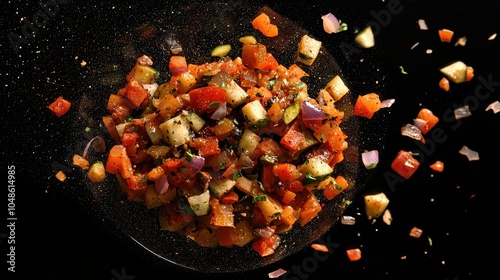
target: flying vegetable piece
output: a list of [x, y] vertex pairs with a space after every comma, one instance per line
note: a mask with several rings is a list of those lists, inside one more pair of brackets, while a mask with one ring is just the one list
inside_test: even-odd
[[384, 212], [389, 204], [389, 200], [386, 195], [382, 192], [380, 193], [372, 194], [364, 196], [365, 207], [365, 211], [368, 218], [368, 219], [377, 218], [381, 216]]

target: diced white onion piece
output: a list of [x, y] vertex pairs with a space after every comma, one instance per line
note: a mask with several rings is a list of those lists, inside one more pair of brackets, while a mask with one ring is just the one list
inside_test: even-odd
[[420, 129], [416, 126], [412, 124], [407, 124], [401, 128], [401, 135], [410, 137], [411, 138], [417, 140], [422, 140], [422, 134]]
[[156, 83], [152, 83], [154, 84], [142, 84], [143, 88], [147, 91], [150, 97], [152, 97], [154, 93], [155, 92], [159, 85]]
[[273, 278], [271, 279], [277, 278], [285, 274], [286, 272], [287, 274], [287, 271], [281, 268], [278, 269], [272, 272], [268, 273], [269, 278]]
[[454, 114], [456, 119], [458, 120], [459, 119], [471, 116], [472, 113], [471, 112], [468, 106], [469, 105], [465, 105], [465, 106], [460, 107], [454, 110]]
[[475, 151], [470, 149], [466, 146], [464, 145], [459, 151], [460, 154], [464, 155], [469, 159], [467, 160], [472, 161], [479, 160], [479, 156], [478, 152]]
[[223, 102], [215, 111], [211, 116], [210, 118], [214, 120], [221, 120], [226, 117], [227, 111], [227, 107], [226, 102]]
[[419, 42], [416, 42], [410, 49], [412, 50], [419, 45]]
[[392, 215], [390, 211], [388, 210], [390, 209], [386, 209], [383, 214], [382, 218], [385, 224], [389, 225], [391, 224], [393, 219], [392, 220]]
[[496, 101], [488, 105], [485, 111], [492, 110], [495, 114], [499, 112], [500, 110], [500, 102], [498, 101]]
[[178, 54], [182, 52], [183, 50], [181, 45], [179, 44], [175, 44], [173, 45], [172, 45], [170, 49], [173, 54]]
[[355, 225], [356, 219], [355, 221], [355, 217], [351, 216], [342, 216], [341, 219], [341, 223], [344, 225]]
[[387, 108], [392, 106], [393, 103], [394, 105], [395, 99], [384, 99], [386, 100], [382, 100], [381, 103], [381, 108]]
[[155, 181], [155, 187], [158, 194], [163, 194], [167, 191], [169, 187], [169, 183], [167, 178], [166, 175], [162, 175], [159, 179]]
[[426, 54], [431, 54], [433, 52], [432, 49], [427, 49], [426, 52]]
[[459, 46], [465, 46], [466, 42], [467, 42], [467, 38], [464, 36], [462, 37], [461, 37], [456, 41], [455, 46], [461, 45]]
[[378, 150], [370, 150], [372, 151], [367, 151], [362, 153], [361, 155], [364, 166], [368, 169], [372, 169], [376, 167], [379, 161], [379, 155]]
[[420, 30], [428, 30], [428, 27], [424, 19], [420, 19], [419, 18], [418, 23]]
[[489, 40], [494, 40], [496, 38], [497, 34], [495, 33], [491, 35], [488, 39]]

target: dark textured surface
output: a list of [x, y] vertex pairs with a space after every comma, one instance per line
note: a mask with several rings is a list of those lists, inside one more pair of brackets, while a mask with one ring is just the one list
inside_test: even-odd
[[[248, 22], [265, 4], [255, 1], [181, 2], [135, 2], [59, 1], [59, 9], [45, 10], [45, 23], [42, 15], [43, 7], [36, 3], [2, 2], [0, 94], [1, 103], [8, 106], [2, 110], [3, 129], [1, 156], [4, 170], [10, 165], [16, 166], [16, 276], [51, 279], [131, 279], [221, 278], [266, 279], [268, 273], [280, 267], [291, 272], [284, 279], [323, 279], [320, 275], [326, 272], [330, 279], [476, 279], [487, 272], [496, 272], [485, 262], [495, 258], [499, 245], [493, 229], [498, 209], [494, 207], [499, 191], [496, 176], [499, 170], [498, 115], [484, 109], [499, 98], [498, 39], [488, 41], [489, 36], [498, 32], [498, 4], [492, 1], [456, 1], [452, 4], [438, 4], [433, 1], [301, 1], [296, 2], [267, 1], [267, 6], [277, 13], [287, 25], [277, 39], [262, 39], [282, 64], [288, 65], [300, 32], [306, 32], [323, 42], [324, 52], [312, 68], [313, 77], [326, 79], [331, 75], [325, 70], [338, 71], [348, 81], [351, 97], [373, 91], [397, 100], [392, 107], [379, 112], [372, 120], [346, 121], [346, 133], [352, 137], [352, 147], [361, 150], [380, 149], [381, 162], [377, 168], [360, 176], [353, 203], [345, 212], [358, 218], [355, 226], [336, 225], [328, 229], [337, 216], [335, 211], [314, 222], [328, 230], [320, 238], [331, 245], [330, 254], [318, 253], [307, 247], [321, 232], [300, 231], [290, 238], [283, 254], [262, 262], [249, 251], [239, 254], [232, 250], [211, 252], [198, 248], [186, 246], [183, 238], [168, 237], [166, 245], [150, 216], [140, 205], [122, 204], [111, 177], [99, 185], [88, 184], [80, 170], [71, 166], [71, 155], [81, 152], [92, 137], [107, 133], [99, 125], [109, 93], [116, 91], [138, 55], [144, 53], [152, 55], [158, 70], [167, 69], [170, 44], [176, 40], [184, 47], [187, 59], [197, 63], [205, 62], [213, 45], [228, 41], [235, 45], [239, 36], [254, 32]], [[421, 107], [427, 107], [442, 119], [436, 128], [444, 131], [444, 139], [428, 135], [426, 146], [399, 135], [400, 126], [411, 122]], [[469, 83], [451, 86], [451, 92], [445, 93], [437, 87], [440, 67], [454, 60], [461, 60], [475, 68], [475, 78]], [[391, 161], [400, 149], [419, 151], [422, 165], [410, 180], [387, 181]], [[390, 199], [389, 209], [395, 219], [389, 227], [380, 220], [373, 223], [364, 216], [362, 194], [382, 190]], [[374, 26], [377, 45], [372, 49], [358, 49], [353, 42], [355, 28], [360, 29], [369, 23]], [[321, 16], [331, 11], [350, 26], [347, 32], [329, 35], [322, 31]], [[16, 52], [7, 34], [23, 34], [23, 17], [40, 25], [34, 38], [28, 38]], [[75, 102], [69, 114], [57, 119], [46, 107], [60, 94]], [[440, 42], [436, 31], [442, 28], [455, 30], [455, 39], [465, 35], [468, 40], [465, 47]], [[245, 270], [236, 274], [205, 275], [174, 266], [171, 261], [202, 270]], [[450, 114], [451, 110], [466, 103], [471, 107], [472, 117], [456, 121]], [[470, 162], [457, 151], [464, 145], [479, 152], [481, 160]], [[358, 262], [347, 261], [345, 249], [360, 246], [364, 257]], [[444, 173], [432, 172], [427, 166], [436, 160], [445, 161]], [[407, 235], [413, 225], [421, 228], [424, 234], [419, 240]], [[57, 169], [64, 169], [69, 177], [64, 184], [53, 177]], [[155, 32], [151, 39], [141, 39], [137, 34], [152, 27]], [[6, 240], [0, 234], [2, 260], [8, 252]], [[419, 30], [416, 21], [421, 18], [426, 20], [430, 30]], [[358, 166], [354, 164], [341, 171], [354, 172]], [[317, 86], [317, 80], [311, 79], [307, 82]], [[345, 48], [354, 51], [346, 57]], [[139, 246], [129, 235], [147, 247]], [[93, 154], [97, 158], [105, 159], [104, 155]]]

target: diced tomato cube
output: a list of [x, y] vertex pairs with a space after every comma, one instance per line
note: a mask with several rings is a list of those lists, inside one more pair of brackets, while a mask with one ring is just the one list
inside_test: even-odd
[[406, 179], [408, 179], [412, 176], [419, 166], [420, 165], [419, 161], [415, 158], [413, 156], [411, 152], [400, 150], [395, 158], [392, 163], [391, 166], [392, 169], [401, 176]]
[[58, 117], [60, 117], [67, 113], [70, 108], [71, 104], [68, 100], [65, 99], [61, 96], [59, 96], [55, 101], [48, 106], [49, 109]]

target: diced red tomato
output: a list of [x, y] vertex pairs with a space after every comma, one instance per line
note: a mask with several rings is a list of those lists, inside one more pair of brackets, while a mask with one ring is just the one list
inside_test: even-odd
[[354, 115], [364, 117], [370, 119], [373, 117], [374, 113], [378, 111], [381, 107], [381, 102], [378, 94], [374, 93], [369, 93], [365, 95], [359, 95], [356, 101], [354, 108]]
[[300, 121], [297, 119], [295, 120], [294, 120], [292, 124], [286, 132], [281, 139], [280, 144], [287, 149], [291, 151], [296, 151], [298, 150], [300, 145], [305, 141], [305, 133], [304, 131], [300, 129], [301, 125]]
[[429, 166], [432, 170], [439, 172], [442, 172], [444, 169], [444, 164], [443, 162], [438, 160], [439, 161], [436, 161]]
[[260, 31], [264, 36], [269, 37], [274, 37], [278, 35], [278, 28], [275, 24], [271, 24], [270, 19], [268, 15], [264, 13], [262, 13], [255, 17], [252, 21], [252, 26], [256, 29]]
[[442, 42], [451, 42], [452, 38], [454, 34], [455, 33], [451, 30], [447, 29], [440, 29], [439, 31], [438, 29], [438, 34], [441, 41]]
[[70, 102], [62, 97], [63, 96], [59, 96], [55, 101], [48, 106], [49, 109], [58, 117], [60, 117], [67, 113], [71, 106], [71, 102]]
[[428, 132], [439, 122], [439, 118], [438, 117], [434, 115], [432, 111], [426, 108], [422, 108], [419, 112], [417, 116], [417, 118], [425, 121], [424, 125], [420, 128], [422, 134], [426, 134]]
[[219, 141], [216, 136], [211, 136], [207, 137], [199, 137], [195, 138], [191, 141], [190, 146], [198, 150], [200, 156], [205, 157], [218, 154], [222, 151], [221, 150], [219, 146]]
[[317, 198], [312, 192], [311, 194], [304, 203], [301, 208], [302, 208], [301, 213], [300, 211], [299, 221], [302, 226], [303, 226], [309, 222], [315, 217], [317, 216], [320, 211], [321, 211], [322, 207]]
[[130, 159], [127, 154], [126, 148], [122, 144], [117, 144], [112, 147], [108, 155], [108, 156], [105, 168], [106, 172], [113, 174], [120, 174], [125, 180], [133, 176], [133, 168]]
[[259, 253], [259, 255], [263, 257], [266, 256], [273, 254], [275, 249], [279, 243], [279, 238], [280, 237], [275, 234], [274, 234], [267, 238], [261, 238], [256, 241], [252, 244], [252, 248]]
[[136, 81], [132, 81], [126, 84], [125, 88], [126, 90], [125, 95], [130, 102], [132, 103], [134, 107], [132, 108], [136, 108], [142, 105], [144, 101], [148, 99], [148, 94], [146, 90]]
[[229, 191], [229, 192], [223, 195], [220, 200], [224, 204], [232, 204], [236, 203], [239, 199], [239, 195], [234, 191]]
[[215, 111], [224, 101], [226, 103], [225, 90], [219, 87], [215, 86], [207, 86], [205, 87], [197, 88], [190, 91], [189, 90], [189, 94], [191, 105], [194, 109], [200, 112]]
[[407, 151], [401, 150], [400, 150], [395, 158], [391, 164], [391, 168], [397, 173], [401, 176], [406, 179], [409, 179], [414, 173], [418, 168], [420, 164], [418, 160], [414, 158], [412, 153]]
[[137, 146], [136, 148], [137, 141], [137, 137], [138, 139], [137, 133], [129, 132], [124, 132], [121, 139], [122, 144], [125, 148], [127, 152], [127, 155], [131, 156], [135, 156], [137, 151]]
[[361, 259], [362, 253], [361, 255], [361, 250], [358, 248], [352, 248], [354, 249], [350, 249], [346, 250], [346, 254], [347, 254], [349, 260], [352, 261], [357, 261]]
[[175, 75], [177, 75], [188, 71], [188, 65], [185, 57], [183, 56], [173, 55], [175, 56], [171, 56], [169, 62], [169, 68], [171, 72]]
[[278, 69], [278, 64], [275, 58], [271, 54], [267, 52], [266, 46], [259, 44], [252, 44], [244, 43], [242, 51], [242, 61], [245, 66], [252, 70], [257, 69], [264, 71], [269, 71]]

